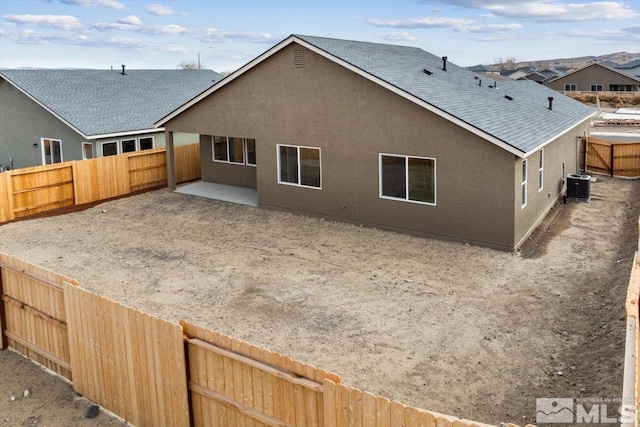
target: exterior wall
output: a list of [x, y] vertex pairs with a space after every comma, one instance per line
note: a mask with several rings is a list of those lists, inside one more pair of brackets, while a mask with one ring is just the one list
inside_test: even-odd
[[515, 158], [514, 168], [515, 200], [514, 210], [515, 226], [513, 246], [518, 248], [524, 241], [542, 221], [548, 212], [563, 193], [563, 182], [568, 174], [577, 172], [579, 167], [579, 158], [580, 152], [579, 137], [589, 133], [591, 121], [587, 120], [544, 147], [543, 164], [543, 189], [539, 191], [539, 166], [540, 152], [538, 151], [530, 155], [527, 159], [527, 204], [523, 209], [521, 202], [522, 159]]
[[[166, 130], [199, 133], [203, 135], [226, 135], [256, 139], [258, 197], [260, 206], [305, 213], [432, 237], [468, 241], [505, 250], [513, 249], [514, 157], [504, 150], [316, 54], [294, 44], [285, 48], [166, 124]], [[436, 206], [379, 198], [379, 153], [397, 154], [436, 158]], [[278, 184], [276, 144], [286, 144], [319, 147], [321, 151], [322, 190]], [[304, 67], [294, 68], [294, 49], [304, 49]], [[219, 174], [203, 161], [203, 177], [221, 178]], [[205, 147], [210, 144], [201, 143], [203, 158], [211, 158]]]
[[81, 136], [6, 81], [0, 78], [0, 165], [10, 166], [10, 157], [13, 157], [13, 168], [21, 168], [42, 165], [42, 155], [41, 138], [59, 139], [62, 143], [62, 156], [64, 161], [82, 159], [82, 142], [86, 141]]
[[[212, 139], [211, 135], [200, 135], [201, 173], [201, 179], [206, 181], [252, 188], [257, 188], [257, 184], [256, 167], [246, 165], [216, 162], [213, 161], [213, 154]], [[236, 135], [227, 135], [231, 137]]]
[[[102, 153], [101, 144], [105, 142], [113, 142], [133, 139], [140, 140], [138, 139], [152, 136], [154, 139], [154, 148], [162, 148], [166, 146], [165, 135], [164, 131], [159, 132], [154, 132], [136, 135], [126, 136], [122, 136], [111, 138], [101, 138], [86, 142], [92, 142], [94, 149], [94, 157], [101, 157]], [[199, 141], [199, 134], [179, 133], [174, 133], [174, 146], [198, 143]]]
[[591, 84], [601, 84], [603, 87], [603, 91], [610, 91], [610, 84], [621, 85], [634, 85], [637, 92], [640, 83], [637, 79], [608, 69], [604, 67], [595, 64], [591, 66], [575, 72], [569, 75], [564, 76], [550, 82], [545, 82], [545, 85], [557, 91], [564, 91], [565, 84], [576, 84], [576, 91], [591, 91]]

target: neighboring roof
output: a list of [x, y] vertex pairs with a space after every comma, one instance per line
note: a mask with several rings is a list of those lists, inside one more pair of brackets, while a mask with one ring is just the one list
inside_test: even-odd
[[551, 69], [547, 69], [537, 72], [548, 78], [550, 78], [562, 75], [563, 73], [559, 71]]
[[13, 85], [87, 139], [120, 134], [134, 133], [154, 128], [154, 122], [189, 100], [222, 78], [219, 74], [210, 70], [126, 70], [124, 76], [121, 70], [49, 69], [24, 70], [20, 69], [1, 69], [0, 76]]
[[498, 71], [490, 67], [488, 67], [484, 65], [479, 64], [479, 65], [472, 66], [467, 68], [469, 71], [478, 72], [496, 72]]
[[608, 66], [601, 63], [592, 63], [583, 67], [567, 73], [561, 76], [556, 77], [551, 79], [546, 82], [550, 83], [565, 78], [574, 74], [581, 71], [591, 67], [600, 67], [611, 72], [618, 74], [627, 78], [638, 81], [640, 84], [640, 78], [624, 72], [620, 71], [619, 70]]
[[636, 59], [636, 60], [631, 61], [624, 64], [617, 64], [613, 65], [613, 68], [620, 69], [629, 69], [633, 68], [640, 67], [640, 59]]
[[[443, 60], [419, 48], [298, 35], [292, 35], [161, 120], [155, 126], [160, 126], [290, 44], [297, 43], [319, 54], [472, 132], [518, 156], [525, 157], [538, 148], [550, 142], [596, 113], [592, 108], [532, 81], [512, 81], [499, 83], [497, 88], [492, 88], [494, 81], [447, 62], [447, 70], [443, 71]], [[553, 110], [548, 109], [548, 97], [554, 97]]]

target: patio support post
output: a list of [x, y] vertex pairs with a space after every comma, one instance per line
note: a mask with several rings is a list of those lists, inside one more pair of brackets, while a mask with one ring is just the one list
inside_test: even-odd
[[166, 152], [167, 179], [167, 184], [168, 188], [172, 191], [176, 189], [176, 175], [175, 160], [173, 138], [173, 132], [165, 130]]

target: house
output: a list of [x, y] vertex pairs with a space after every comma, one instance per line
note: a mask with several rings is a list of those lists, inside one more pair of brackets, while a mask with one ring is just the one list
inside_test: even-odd
[[[510, 251], [520, 246], [563, 193], [564, 178], [577, 170], [580, 137], [589, 131], [593, 109], [532, 81], [498, 83], [488, 80], [418, 48], [298, 35], [292, 35], [157, 122], [167, 135], [167, 152], [171, 157], [173, 132], [187, 132], [200, 134], [202, 180], [257, 189], [258, 207], [296, 212], [424, 236], [467, 242]], [[169, 186], [175, 188], [175, 173], [168, 161]]]
[[625, 92], [637, 92], [640, 88], [640, 78], [625, 73], [620, 70], [610, 67], [601, 63], [591, 63], [581, 68], [558, 77], [547, 80], [544, 84], [549, 87], [557, 91], [584, 91], [597, 92], [602, 91]]
[[517, 70], [505, 70], [500, 72], [501, 75], [508, 78], [512, 80], [517, 80], [525, 77], [531, 72], [520, 69]]
[[[222, 77], [218, 73], [208, 70], [125, 70], [121, 70], [55, 69], [0, 69], [0, 165], [17, 168], [99, 157], [165, 146], [163, 131], [154, 127], [154, 122], [212, 85]], [[182, 134], [175, 137], [179, 143], [198, 142], [198, 136]]]

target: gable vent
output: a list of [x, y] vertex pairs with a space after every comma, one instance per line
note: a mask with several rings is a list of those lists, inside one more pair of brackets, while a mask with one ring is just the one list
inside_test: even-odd
[[294, 52], [294, 66], [297, 67], [304, 67], [304, 51], [301, 49], [295, 49]]

